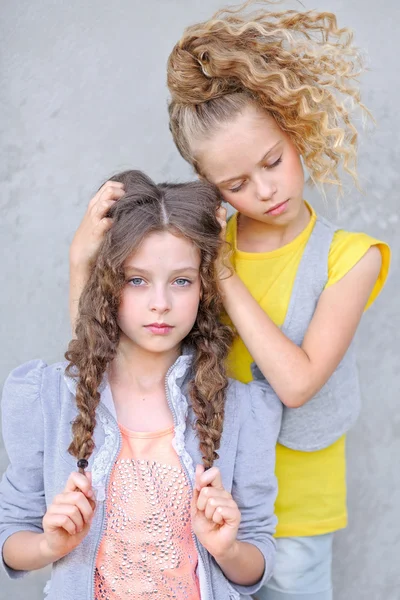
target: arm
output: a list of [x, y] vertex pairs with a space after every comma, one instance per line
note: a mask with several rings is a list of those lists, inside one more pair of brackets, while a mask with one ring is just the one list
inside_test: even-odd
[[227, 578], [233, 583], [242, 586], [252, 586], [258, 582], [261, 578], [265, 568], [264, 557], [258, 548], [250, 543], [236, 541], [230, 552], [223, 555], [218, 555], [214, 557]]
[[201, 543], [215, 559], [228, 579], [242, 586], [250, 586], [260, 580], [264, 570], [264, 557], [258, 548], [251, 544], [238, 540], [237, 535], [241, 517], [239, 509], [231, 494], [224, 489], [219, 469], [214, 467], [205, 472], [203, 467], [198, 465], [196, 471], [196, 486], [194, 493], [192, 511], [192, 519], [193, 529]]
[[11, 578], [21, 577], [24, 573], [11, 569], [4, 559], [4, 547], [8, 539], [21, 532], [34, 536], [43, 533], [42, 520], [46, 510], [43, 475], [43, 458], [44, 438], [43, 415], [40, 397], [40, 391], [45, 363], [38, 361], [32, 361], [15, 369], [6, 380], [3, 390], [2, 401], [2, 419], [3, 439], [10, 463], [0, 483], [0, 551], [2, 558], [0, 563]]
[[86, 535], [83, 522], [90, 518], [92, 510], [91, 506], [90, 483], [82, 474], [72, 474], [63, 493], [56, 497], [47, 510], [45, 497], [43, 468], [44, 452], [44, 423], [41, 399], [42, 378], [46, 364], [40, 361], [32, 361], [15, 369], [8, 378], [3, 388], [2, 408], [3, 439], [10, 462], [0, 484], [0, 564], [11, 578], [19, 578], [28, 570], [40, 568], [56, 560], [67, 553], [81, 541], [81, 536]]
[[331, 376], [345, 354], [354, 336], [363, 312], [381, 269], [381, 253], [377, 247], [372, 246], [352, 269], [340, 280], [322, 293], [312, 320], [300, 348], [287, 338], [262, 309], [236, 274], [222, 277], [220, 283], [225, 308], [243, 341], [260, 369], [282, 402], [289, 407], [299, 407], [312, 398]]
[[44, 540], [44, 534], [36, 533], [29, 531], [20, 531], [11, 535], [4, 544], [3, 549], [3, 559], [8, 568], [17, 571], [29, 571], [44, 568], [53, 562], [52, 557], [47, 556], [43, 547]]
[[112, 224], [112, 219], [105, 217], [112, 204], [124, 195], [124, 191], [123, 184], [113, 181], [107, 181], [99, 190], [89, 203], [87, 211], [72, 241], [69, 255], [70, 261], [70, 277], [69, 306], [71, 326], [74, 332], [78, 313], [79, 300], [89, 276], [91, 263], [97, 252], [106, 232]]
[[43, 533], [37, 533], [29, 531], [19, 531], [9, 536], [6, 540], [3, 547], [3, 560], [7, 566], [15, 571], [28, 571], [42, 568], [58, 560], [69, 553], [81, 543], [88, 533], [94, 513], [94, 502], [90, 479], [79, 473], [73, 472], [69, 477], [64, 491], [56, 497], [47, 510], [43, 520]]
[[274, 514], [274, 504], [277, 492], [277, 485], [275, 475], [275, 448], [281, 424], [282, 404], [275, 396], [267, 397], [265, 385], [261, 382], [254, 382], [247, 386], [237, 382], [239, 409], [241, 413], [241, 424], [234, 466], [232, 494], [223, 488], [221, 477], [218, 469], [214, 467], [205, 472], [202, 467], [197, 467], [196, 476], [196, 487], [192, 517], [193, 529], [201, 542], [214, 558], [226, 576], [239, 593], [255, 594], [271, 575], [274, 563], [275, 547], [273, 536], [276, 524], [276, 518]]

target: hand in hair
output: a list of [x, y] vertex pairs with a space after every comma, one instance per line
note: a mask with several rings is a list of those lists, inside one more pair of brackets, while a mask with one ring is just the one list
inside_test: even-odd
[[238, 530], [241, 518], [241, 514], [236, 503], [229, 492], [224, 489], [219, 469], [215, 466], [204, 472], [204, 467], [198, 465], [196, 471], [196, 477], [192, 503], [192, 524], [193, 530], [200, 542], [216, 560], [227, 557], [234, 552], [237, 539]]
[[47, 511], [43, 519], [44, 536], [41, 549], [46, 558], [53, 562], [68, 554], [81, 543], [89, 531], [94, 513], [95, 503], [91, 483], [91, 473], [84, 475], [74, 471], [70, 476], [62, 493], [56, 496]]
[[115, 181], [107, 181], [98, 191], [89, 203], [88, 207], [83, 219], [74, 236], [70, 249], [70, 262], [75, 265], [84, 266], [88, 266], [96, 254], [104, 237], [104, 233], [111, 227], [112, 220], [106, 217], [109, 210], [116, 200], [122, 197], [125, 193], [123, 184]]
[[88, 277], [91, 262], [95, 256], [98, 250], [106, 232], [111, 227], [112, 219], [105, 217], [115, 201], [121, 198], [125, 192], [123, 184], [116, 181], [107, 181], [98, 191], [91, 200], [82, 221], [75, 234], [70, 249], [70, 317], [73, 330], [75, 329], [75, 323], [77, 315], [79, 299]]
[[[219, 252], [218, 259], [216, 265], [219, 279], [225, 279], [229, 277], [234, 273], [230, 258], [231, 249], [228, 243], [222, 244]], [[220, 237], [225, 243], [227, 220], [227, 209], [221, 205], [216, 212], [217, 219], [221, 227]]]

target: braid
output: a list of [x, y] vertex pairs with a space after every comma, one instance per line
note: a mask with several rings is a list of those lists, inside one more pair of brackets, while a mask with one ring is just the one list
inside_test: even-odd
[[205, 255], [201, 269], [202, 288], [203, 292], [195, 328], [191, 331], [190, 340], [195, 350], [193, 365], [195, 375], [190, 385], [190, 393], [193, 409], [196, 416], [196, 429], [198, 434], [200, 448], [205, 468], [210, 468], [218, 457], [217, 451], [220, 446], [223, 427], [226, 391], [228, 384], [225, 363], [233, 337], [232, 331], [228, 326], [221, 324], [218, 317], [222, 310], [222, 304], [217, 288], [215, 275], [209, 272], [215, 270], [212, 257]]
[[65, 356], [69, 362], [67, 373], [71, 375], [79, 374], [76, 392], [76, 402], [79, 413], [72, 425], [73, 439], [68, 449], [69, 453], [79, 459], [89, 459], [94, 449], [93, 434], [96, 423], [96, 409], [100, 400], [99, 388], [108, 365], [116, 354], [119, 338], [119, 329], [116, 318], [118, 309], [119, 297], [117, 290], [122, 288], [123, 277], [112, 271], [110, 267], [105, 264], [96, 268], [83, 293], [80, 301], [79, 314], [76, 330], [76, 339], [71, 341]]

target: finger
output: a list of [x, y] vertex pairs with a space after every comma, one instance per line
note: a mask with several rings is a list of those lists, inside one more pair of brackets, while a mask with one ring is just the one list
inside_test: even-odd
[[92, 208], [96, 204], [97, 204], [100, 198], [104, 197], [104, 193], [112, 196], [113, 192], [118, 193], [122, 189], [124, 194], [124, 185], [119, 182], [114, 182], [108, 181], [100, 188], [89, 202], [88, 209]]
[[225, 207], [221, 206], [217, 209], [216, 213], [217, 219], [223, 231], [226, 227], [227, 211]]
[[221, 525], [223, 524], [229, 527], [236, 528], [239, 526], [241, 517], [239, 509], [237, 507], [227, 506], [218, 506], [214, 512], [212, 517], [212, 521], [217, 524]]
[[103, 236], [105, 232], [109, 230], [112, 225], [114, 219], [106, 217], [102, 217], [99, 221], [95, 228], [95, 233], [101, 237]]
[[214, 513], [218, 508], [223, 507], [230, 507], [235, 508], [235, 504], [226, 499], [214, 498], [210, 498], [207, 502], [205, 507], [204, 514], [208, 520], [212, 520]]
[[67, 505], [76, 506], [79, 510], [85, 522], [88, 523], [92, 519], [94, 511], [94, 505], [93, 501], [89, 500], [82, 492], [68, 492], [60, 495], [55, 498], [53, 504], [57, 507], [56, 512], [59, 512], [58, 505]]
[[205, 487], [201, 489], [197, 502], [197, 506], [198, 510], [204, 511], [208, 501], [212, 498], [216, 501], [221, 500], [219, 501], [226, 500], [233, 500], [230, 494], [224, 490], [222, 490], [210, 487]]
[[69, 517], [70, 520], [74, 523], [76, 528], [78, 532], [82, 531], [85, 524], [84, 518], [78, 506], [70, 504], [64, 503], [66, 504], [54, 504], [49, 507], [49, 514], [61, 514]]
[[76, 535], [77, 529], [75, 524], [67, 515], [61, 514], [47, 514], [43, 521], [46, 530], [55, 530], [59, 528], [64, 530], [71, 535]]
[[197, 505], [199, 494], [199, 492], [197, 488], [195, 486], [193, 489], [193, 494], [191, 504], [191, 515], [192, 521], [196, 515], [197, 511]]
[[105, 217], [111, 208], [119, 198], [123, 196], [125, 192], [121, 192], [121, 194], [117, 196], [113, 195], [112, 197], [108, 197], [102, 198], [92, 207], [90, 211], [93, 218], [95, 217], [99, 219]]
[[205, 471], [205, 469], [203, 465], [199, 464], [196, 466], [195, 477], [195, 488], [199, 491], [201, 490], [201, 486], [200, 482], [201, 476]]
[[100, 191], [109, 186], [113, 186], [121, 188], [124, 188], [124, 184], [121, 182], [113, 180], [107, 180], [101, 187], [99, 190]]
[[94, 493], [91, 484], [91, 480], [87, 477], [88, 473], [82, 474], [78, 472], [72, 472], [68, 479], [65, 487], [64, 492], [80, 491], [84, 494], [89, 498], [94, 498]]
[[227, 213], [227, 209], [223, 206], [222, 205], [217, 209], [216, 213], [218, 220], [225, 221], [226, 221]]
[[115, 201], [125, 195], [125, 191], [124, 187], [117, 187], [114, 185], [108, 185], [101, 189], [99, 196], [95, 204], [99, 204], [106, 201]]
[[57, 505], [53, 505], [49, 508], [48, 513], [50, 517], [56, 515], [60, 515], [66, 517], [74, 526], [74, 533], [80, 533], [83, 529], [85, 525], [82, 515], [77, 507], [72, 505], [66, 504], [59, 504]]
[[218, 489], [224, 489], [223, 487], [221, 475], [219, 469], [216, 467], [212, 467], [200, 475], [199, 481], [201, 488], [209, 485]]

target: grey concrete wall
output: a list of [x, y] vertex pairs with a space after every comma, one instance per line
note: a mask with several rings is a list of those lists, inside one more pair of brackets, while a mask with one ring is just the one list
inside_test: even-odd
[[[68, 284], [68, 244], [92, 194], [101, 181], [116, 170], [131, 166], [143, 169], [156, 179], [186, 180], [192, 173], [175, 151], [168, 129], [166, 106], [165, 66], [167, 55], [185, 25], [210, 15], [222, 0], [147, 0], [117, 0], [113, 4], [104, 0], [71, 1], [51, 0], [3, 0], [0, 9], [1, 74], [0, 220], [2, 265], [0, 384], [17, 364], [37, 356], [51, 362], [61, 358], [70, 335], [67, 308]], [[392, 274], [384, 293], [365, 317], [357, 337], [364, 407], [361, 419], [348, 438], [348, 465], [350, 526], [336, 536], [334, 570], [335, 600], [400, 600], [400, 488], [399, 463], [400, 448], [399, 375], [399, 323], [398, 296], [400, 289], [398, 267], [399, 245], [399, 130], [400, 80], [398, 67], [400, 7], [396, 0], [380, 3], [370, 0], [302, 0], [306, 7], [336, 11], [340, 22], [355, 28], [358, 43], [368, 51], [371, 70], [364, 79], [364, 99], [376, 117], [378, 128], [373, 134], [363, 136], [359, 164], [365, 196], [350, 190], [343, 201], [337, 219], [348, 228], [361, 229], [390, 241], [393, 251]], [[13, 585], [1, 579], [0, 598], [40, 600], [46, 573], [36, 573]], [[0, 445], [0, 471], [8, 464], [5, 453]]]

